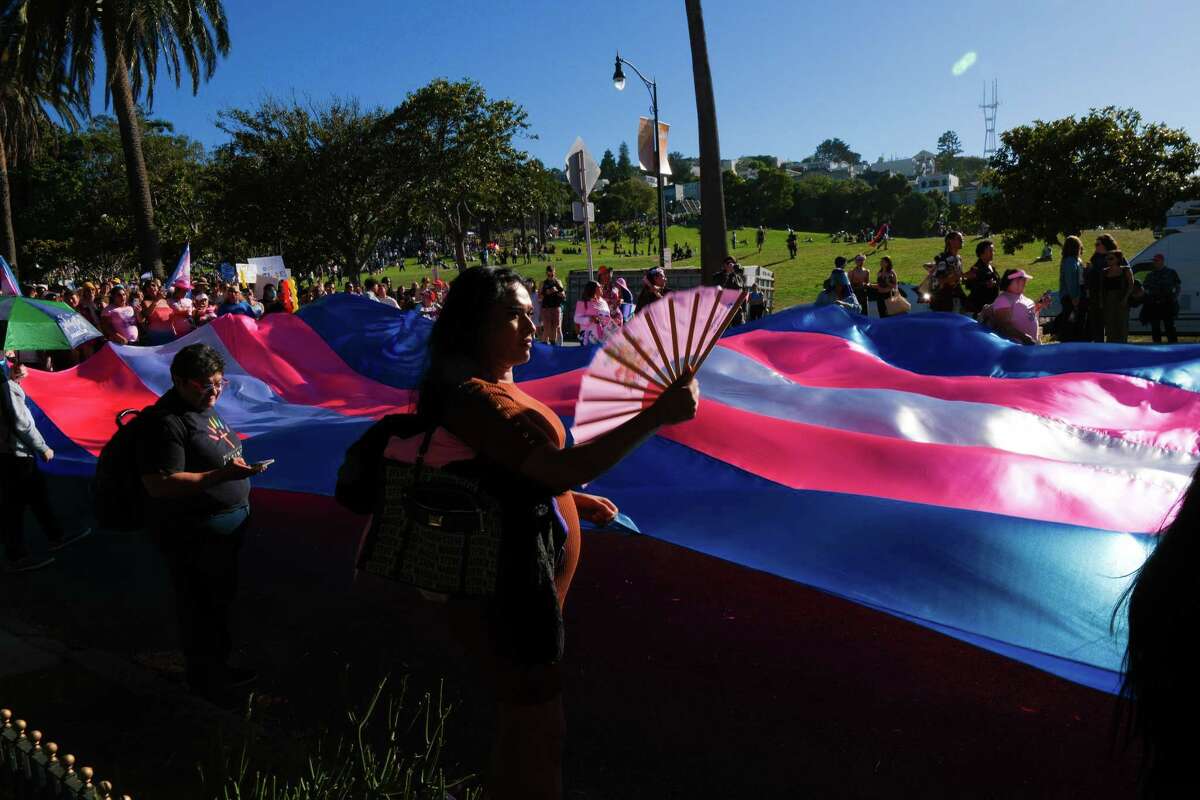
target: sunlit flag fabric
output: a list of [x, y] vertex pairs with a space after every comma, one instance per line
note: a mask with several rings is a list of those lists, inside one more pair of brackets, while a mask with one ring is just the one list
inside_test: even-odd
[[190, 243], [184, 246], [185, 248], [180, 257], [174, 270], [168, 279], [165, 285], [169, 287], [178, 285], [184, 287], [190, 291], [192, 287], [191, 272]]
[[[1108, 632], [1111, 610], [1186, 486], [1200, 453], [1200, 346], [1149, 347], [1072, 344], [1027, 348], [1005, 342], [962, 316], [934, 313], [868, 321], [835, 307], [801, 307], [728, 331], [699, 372], [703, 398], [695, 421], [664, 429], [587, 490], [610, 496], [649, 535], [825, 590], [1104, 690], [1115, 689], [1124, 636]], [[117, 410], [148, 405], [170, 385], [169, 362], [181, 346], [203, 340], [223, 353], [231, 386], [218, 403], [222, 416], [244, 435], [248, 459], [275, 458], [276, 464], [254, 484], [265, 488], [330, 495], [343, 450], [380, 415], [407, 407], [420, 380], [430, 322], [357, 297], [336, 295], [291, 314], [270, 315], [259, 322], [231, 314], [171, 345], [156, 348], [108, 346], [73, 371], [31, 374], [25, 386], [57, 458], [49, 467], [86, 474], [112, 431]], [[593, 349], [536, 347], [531, 362], [515, 370], [521, 388], [548, 404], [570, 424]]]

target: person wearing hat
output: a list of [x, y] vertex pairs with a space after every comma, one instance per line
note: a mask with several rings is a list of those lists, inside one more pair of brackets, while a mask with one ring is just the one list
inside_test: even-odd
[[1020, 344], [1035, 345], [1040, 343], [1040, 312], [1053, 300], [1051, 291], [1045, 292], [1039, 300], [1035, 302], [1023, 294], [1031, 275], [1019, 269], [1007, 269], [1000, 280], [1000, 293], [997, 298], [991, 305], [991, 310], [985, 321], [996, 331], [1007, 338]]
[[192, 321], [194, 309], [193, 299], [187, 296], [192, 289], [191, 283], [184, 279], [180, 279], [172, 285], [172, 295], [167, 302], [172, 312], [171, 319], [171, 324], [175, 339], [190, 332], [193, 328]]
[[211, 303], [208, 295], [203, 292], [199, 292], [193, 295], [194, 304], [193, 323], [195, 327], [200, 327], [213, 321], [217, 316], [217, 311], [215, 305]]
[[658, 266], [647, 271], [643, 281], [643, 285], [636, 302], [635, 313], [650, 304], [661, 298], [669, 291], [666, 287], [666, 272]]
[[1168, 343], [1178, 343], [1178, 337], [1175, 326], [1175, 319], [1180, 311], [1178, 299], [1182, 288], [1180, 276], [1171, 268], [1166, 266], [1165, 256], [1159, 252], [1153, 258], [1153, 267], [1143, 280], [1144, 301], [1139, 318], [1142, 323], [1150, 325], [1154, 343], [1162, 343], [1162, 329], [1165, 329]]

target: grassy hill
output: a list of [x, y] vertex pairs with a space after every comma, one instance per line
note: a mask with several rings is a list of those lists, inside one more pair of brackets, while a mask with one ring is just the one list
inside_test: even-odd
[[[789, 259], [786, 244], [787, 233], [783, 230], [769, 230], [761, 254], [754, 244], [754, 228], [737, 230], [739, 245], [732, 253], [743, 266], [759, 265], [774, 270], [776, 291], [775, 310], [813, 301], [832, 268], [834, 258], [840, 254], [851, 260], [854, 255], [867, 250], [866, 245], [831, 243], [826, 233], [797, 232], [800, 240], [797, 259]], [[867, 264], [874, 274], [880, 255], [890, 255], [902, 282], [919, 283], [926, 274], [922, 266], [942, 250], [942, 239], [932, 238], [892, 239], [889, 249], [868, 258]], [[1031, 245], [1008, 256], [997, 246], [996, 264], [998, 272], [1008, 268], [1023, 268], [1034, 276], [1025, 292], [1035, 298], [1047, 289], [1057, 290], [1059, 253], [1057, 247], [1050, 262], [1036, 262], [1042, 247]], [[657, 264], [655, 255], [613, 256], [609, 246], [594, 240], [593, 259], [595, 266], [606, 265], [621, 269], [647, 268]], [[689, 244], [696, 256], [689, 260], [674, 263], [672, 267], [699, 267], [699, 229], [672, 225], [668, 230], [668, 246]], [[1110, 230], [1129, 257], [1154, 241], [1150, 231]], [[571, 270], [586, 269], [586, 256], [554, 254], [553, 263], [561, 277]], [[394, 283], [411, 281], [425, 271], [411, 268], [402, 274], [394, 266], [386, 271]], [[546, 263], [535, 261], [530, 265], [518, 265], [517, 270], [524, 275], [536, 278], [543, 277]], [[967, 237], [962, 254], [967, 268], [973, 261], [977, 237]], [[1087, 231], [1084, 236], [1085, 256], [1090, 256], [1097, 231]], [[573, 244], [561, 239], [555, 243], [559, 249]]]

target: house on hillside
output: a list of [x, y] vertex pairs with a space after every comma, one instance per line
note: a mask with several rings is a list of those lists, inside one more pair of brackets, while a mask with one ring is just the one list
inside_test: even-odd
[[952, 174], [946, 174], [934, 173], [934, 174], [918, 176], [912, 185], [913, 191], [922, 194], [938, 191], [947, 196], [959, 189], [960, 182], [958, 177]]
[[977, 182], [970, 182], [949, 194], [949, 201], [951, 205], [974, 206], [980, 194], [980, 184]]
[[881, 155], [875, 163], [870, 165], [870, 169], [874, 172], [899, 174], [911, 179], [934, 172], [935, 154], [924, 149], [909, 158], [894, 158], [886, 161]]

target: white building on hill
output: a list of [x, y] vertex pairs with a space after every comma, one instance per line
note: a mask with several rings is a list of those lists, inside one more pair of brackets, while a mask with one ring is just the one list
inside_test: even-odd
[[922, 150], [909, 158], [884, 160], [882, 156], [874, 163], [869, 166], [873, 172], [889, 172], [905, 176], [911, 179], [923, 175], [929, 174], [935, 171], [934, 163], [936, 155], [926, 150]]
[[936, 173], [928, 175], [923, 175], [917, 178], [912, 190], [921, 194], [938, 191], [947, 196], [958, 189], [960, 184], [958, 177], [952, 174], [943, 174]]

